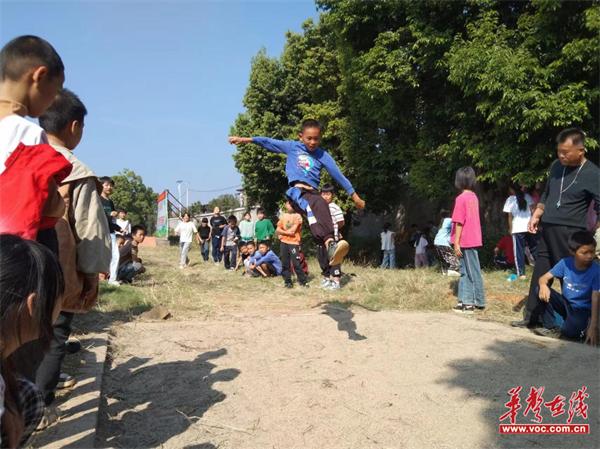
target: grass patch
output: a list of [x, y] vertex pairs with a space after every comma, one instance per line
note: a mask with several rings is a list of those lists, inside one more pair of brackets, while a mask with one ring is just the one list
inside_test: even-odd
[[[309, 260], [312, 287], [308, 289], [297, 287], [291, 290], [284, 289], [282, 278], [258, 279], [245, 277], [239, 272], [225, 271], [222, 265], [201, 261], [198, 249], [194, 247], [191, 253], [191, 266], [183, 270], [178, 268], [178, 248], [174, 247], [142, 248], [141, 254], [147, 269], [146, 273], [138, 278], [133, 285], [112, 287], [102, 283], [98, 308], [102, 312], [119, 312], [129, 314], [158, 305], [166, 306], [176, 317], [184, 318], [199, 315], [210, 315], [220, 310], [264, 311], [271, 308], [286, 309], [307, 309], [323, 303], [352, 303], [370, 310], [448, 311], [456, 301], [457, 278], [444, 277], [434, 269], [410, 269], [384, 270], [356, 264], [350, 262], [344, 265], [343, 290], [334, 292], [319, 289], [320, 273], [316, 260]], [[507, 273], [499, 271], [484, 271], [484, 282], [488, 304], [487, 310], [477, 316], [484, 319], [506, 322], [521, 316], [512, 309], [528, 292], [528, 281], [506, 282]]]

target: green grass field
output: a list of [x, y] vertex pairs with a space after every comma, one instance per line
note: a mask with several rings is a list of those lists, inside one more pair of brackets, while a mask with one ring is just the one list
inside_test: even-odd
[[[191, 266], [183, 270], [178, 268], [178, 247], [160, 247], [155, 248], [142, 248], [140, 254], [147, 268], [146, 273], [137, 278], [133, 285], [124, 285], [118, 288], [102, 283], [99, 302], [97, 310], [123, 319], [158, 305], [166, 306], [177, 318], [198, 315], [209, 316], [221, 310], [233, 310], [290, 309], [297, 310], [328, 302], [357, 305], [372, 310], [391, 309], [413, 311], [448, 311], [456, 301], [454, 293], [458, 278], [448, 278], [433, 269], [382, 270], [349, 263], [344, 265], [343, 289], [335, 292], [319, 289], [320, 277], [316, 260], [309, 258], [309, 269], [311, 273], [311, 289], [296, 287], [292, 290], [284, 289], [282, 278], [259, 279], [242, 276], [240, 272], [230, 272], [212, 262], [203, 262], [196, 247], [191, 253]], [[477, 314], [478, 318], [503, 322], [519, 318], [521, 314], [514, 310], [515, 305], [523, 298], [528, 289], [528, 281], [506, 282], [507, 273], [500, 271], [485, 271], [484, 278], [487, 301], [487, 310]]]

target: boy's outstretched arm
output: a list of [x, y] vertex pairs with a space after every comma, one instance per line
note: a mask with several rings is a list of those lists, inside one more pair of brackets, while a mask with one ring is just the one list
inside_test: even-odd
[[539, 283], [539, 299], [545, 302], [549, 302], [551, 293], [550, 289], [547, 284], [554, 278], [553, 274], [550, 272], [548, 272], [541, 277], [540, 276]]
[[598, 335], [600, 331], [598, 327], [598, 318], [600, 306], [600, 292], [594, 290], [592, 293], [591, 317], [586, 331], [586, 335], [585, 342], [593, 346], [598, 346]]
[[262, 147], [271, 152], [288, 154], [290, 149], [293, 142], [280, 140], [264, 137], [246, 137], [230, 136], [228, 140], [230, 144], [236, 145], [253, 143], [258, 145]]
[[332, 157], [326, 152], [321, 161], [324, 167], [327, 171], [332, 177], [351, 197], [355, 205], [359, 209], [364, 209], [365, 205], [365, 201], [361, 199], [354, 189], [350, 182], [343, 174]]

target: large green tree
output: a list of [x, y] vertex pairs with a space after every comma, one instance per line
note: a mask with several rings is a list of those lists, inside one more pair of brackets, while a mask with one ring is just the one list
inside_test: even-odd
[[[270, 59], [262, 50], [253, 60], [249, 86], [244, 101], [246, 112], [238, 117], [232, 131], [241, 135], [267, 135], [280, 138], [295, 138], [298, 123], [307, 116], [319, 118], [326, 124], [324, 143], [375, 212], [395, 206], [402, 190], [412, 192], [430, 199], [451, 197], [453, 172], [462, 165], [474, 165], [487, 193], [510, 180], [530, 184], [545, 177], [548, 165], [554, 157], [554, 137], [561, 128], [579, 125], [588, 131], [592, 159], [597, 157], [599, 126], [600, 7], [597, 1], [403, 0], [318, 0], [322, 13], [319, 23], [306, 22], [301, 34], [289, 33], [282, 56]], [[240, 148], [234, 157], [250, 199], [273, 206], [285, 190], [282, 158], [250, 145]]]
[[128, 212], [128, 219], [132, 225], [143, 224], [147, 229], [148, 234], [154, 233], [156, 225], [157, 205], [156, 203], [157, 195], [152, 189], [144, 184], [142, 178], [133, 171], [128, 169], [125, 169], [111, 178], [116, 182], [112, 199], [116, 207], [124, 209]]
[[224, 212], [234, 209], [239, 208], [240, 204], [239, 200], [237, 196], [232, 194], [222, 194], [213, 199], [208, 202], [205, 208], [207, 212], [213, 212], [214, 207], [218, 207]]

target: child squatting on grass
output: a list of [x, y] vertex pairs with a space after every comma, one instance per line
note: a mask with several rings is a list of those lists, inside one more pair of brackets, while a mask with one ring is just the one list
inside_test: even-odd
[[[548, 305], [542, 317], [544, 327], [535, 329], [534, 333], [544, 336], [557, 337], [563, 336], [568, 338], [582, 340], [594, 346], [598, 345], [598, 318], [600, 303], [600, 265], [594, 261], [596, 246], [596, 242], [589, 231], [579, 231], [572, 234], [569, 240], [569, 246], [572, 256], [562, 259], [548, 272], [539, 279], [539, 299]], [[562, 279], [562, 294], [558, 293], [549, 286], [554, 278]], [[556, 323], [555, 312], [565, 321], [561, 324]]]

